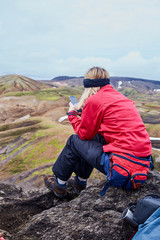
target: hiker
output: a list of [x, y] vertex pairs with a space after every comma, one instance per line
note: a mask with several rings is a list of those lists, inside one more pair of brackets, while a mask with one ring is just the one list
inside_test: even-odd
[[[67, 184], [71, 184], [77, 194], [86, 188], [87, 180], [90, 176], [94, 168], [98, 169], [101, 172], [106, 175], [105, 166], [102, 157], [105, 152], [109, 157], [111, 153], [129, 154], [133, 157], [143, 159], [143, 158], [148, 159], [151, 155], [151, 142], [148, 134], [140, 116], [133, 102], [117, 91], [110, 85], [109, 73], [103, 68], [97, 67], [92, 67], [86, 74], [83, 82], [85, 90], [80, 100], [76, 106], [70, 103], [70, 107], [68, 113], [68, 118], [76, 134], [70, 136], [64, 148], [55, 163], [52, 169], [55, 176], [46, 176], [44, 180], [47, 187], [54, 192], [55, 196], [62, 197], [67, 194]], [[80, 117], [77, 110], [83, 109]], [[73, 172], [77, 175], [73, 178], [71, 176]]]

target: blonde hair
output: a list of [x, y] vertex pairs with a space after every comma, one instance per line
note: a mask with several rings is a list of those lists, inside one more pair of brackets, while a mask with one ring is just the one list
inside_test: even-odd
[[[84, 78], [87, 79], [98, 79], [109, 78], [109, 73], [103, 68], [98, 67], [94, 67], [90, 69], [89, 69], [87, 73], [86, 73]], [[96, 94], [97, 92], [100, 88], [101, 87], [96, 87], [92, 88], [85, 88], [85, 89], [78, 103], [77, 102], [76, 108], [77, 110], [81, 109], [84, 105], [88, 97], [90, 97], [92, 95]]]

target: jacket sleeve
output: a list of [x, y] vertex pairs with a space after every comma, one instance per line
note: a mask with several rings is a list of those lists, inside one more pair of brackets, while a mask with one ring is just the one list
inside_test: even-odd
[[101, 123], [103, 116], [103, 111], [100, 106], [96, 101], [95, 102], [91, 96], [89, 99], [88, 98], [84, 107], [80, 118], [76, 116], [72, 115], [68, 116], [70, 122], [76, 134], [83, 140], [89, 140], [93, 138], [97, 133]]

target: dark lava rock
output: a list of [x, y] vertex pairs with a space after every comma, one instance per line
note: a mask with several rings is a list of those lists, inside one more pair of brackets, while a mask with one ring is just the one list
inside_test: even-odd
[[0, 229], [6, 230], [7, 231], [12, 234], [14, 234], [18, 232], [24, 225], [26, 223], [31, 219], [31, 217], [47, 209], [49, 209], [60, 204], [64, 202], [69, 201], [75, 197], [75, 195], [71, 194], [66, 197], [63, 199], [59, 199], [55, 197], [53, 193], [46, 189], [46, 188], [38, 190], [36, 189], [32, 189], [32, 191], [23, 191], [22, 188], [19, 188], [13, 185], [9, 185], [2, 183], [0, 183]]
[[160, 194], [159, 183], [160, 185], [160, 174], [153, 171], [149, 175], [147, 182], [139, 190], [129, 191], [112, 187], [108, 189], [104, 197], [100, 197], [99, 193], [103, 187], [104, 182], [101, 182], [100, 184], [88, 187], [86, 190], [81, 192], [80, 196], [72, 200], [69, 196], [64, 199], [59, 199], [47, 190], [24, 192], [22, 190], [15, 187], [2, 184], [0, 185], [1, 189], [0, 194], [1, 211], [0, 228], [5, 230], [13, 236], [7, 239], [22, 240], [76, 240], [80, 239], [85, 240], [95, 240], [99, 239], [104, 240], [128, 240], [134, 231], [133, 227], [121, 220], [121, 214], [130, 202], [136, 202], [141, 198], [149, 194]]

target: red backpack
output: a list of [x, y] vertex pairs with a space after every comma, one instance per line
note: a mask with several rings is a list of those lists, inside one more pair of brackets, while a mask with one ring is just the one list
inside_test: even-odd
[[104, 165], [104, 167], [107, 177], [107, 183], [106, 185], [103, 189], [100, 194], [102, 196], [104, 195], [109, 186], [122, 187], [128, 190], [136, 189], [140, 187], [147, 179], [147, 175], [149, 171], [150, 168], [153, 169], [153, 160], [151, 155], [147, 157], [137, 157], [130, 154], [122, 153], [110, 153], [112, 154], [107, 153], [103, 153], [101, 163], [101, 165]]

